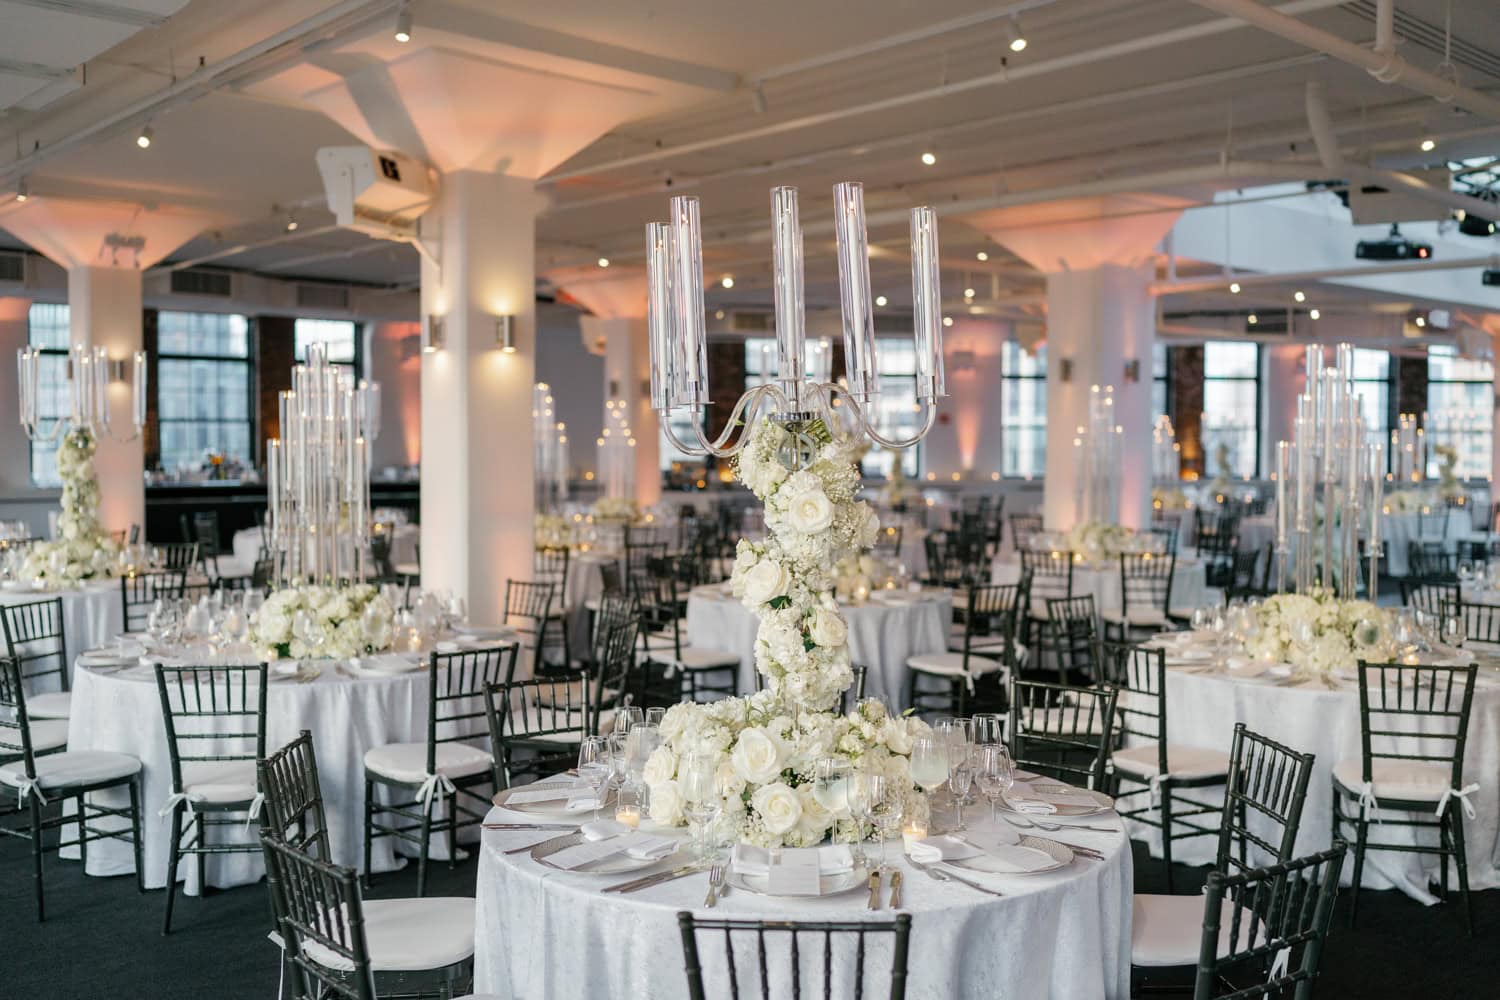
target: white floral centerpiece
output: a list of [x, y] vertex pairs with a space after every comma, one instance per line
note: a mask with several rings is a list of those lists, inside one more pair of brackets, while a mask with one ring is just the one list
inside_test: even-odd
[[639, 505], [633, 497], [600, 497], [591, 507], [591, 515], [597, 521], [633, 523], [640, 519], [641, 513]]
[[1450, 444], [1441, 444], [1432, 449], [1433, 453], [1440, 461], [1438, 494], [1444, 498], [1458, 498], [1465, 496], [1462, 484], [1457, 480], [1456, 469], [1459, 457], [1457, 448]]
[[1186, 493], [1182, 489], [1167, 487], [1155, 487], [1152, 491], [1152, 501], [1153, 509], [1160, 511], [1182, 511], [1191, 508], [1191, 503]]
[[765, 505], [768, 538], [762, 542], [739, 541], [732, 579], [733, 591], [760, 619], [755, 649], [757, 671], [765, 678], [766, 689], [748, 698], [731, 698], [707, 704], [680, 704], [669, 709], [662, 726], [663, 744], [652, 755], [644, 775], [653, 820], [670, 825], [683, 822], [682, 798], [676, 782], [678, 762], [684, 754], [702, 750], [722, 755], [717, 782], [724, 806], [714, 835], [769, 846], [815, 844], [851, 818], [826, 811], [811, 796], [812, 771], [819, 757], [840, 757], [896, 779], [906, 791], [908, 814], [921, 816], [927, 804], [910, 780], [908, 757], [913, 740], [931, 730], [915, 717], [888, 718], [879, 702], [865, 702], [846, 717], [831, 711], [852, 681], [847, 626], [834, 597], [835, 571], [842, 557], [872, 548], [880, 527], [869, 505], [854, 499], [860, 483], [851, 445], [833, 439], [821, 421], [803, 430], [820, 444], [803, 469], [790, 472], [780, 457], [793, 443], [791, 434], [779, 424], [764, 419], [751, 428], [749, 440], [735, 462], [738, 476]]
[[1120, 554], [1131, 551], [1139, 544], [1138, 533], [1132, 529], [1121, 525], [1097, 521], [1087, 521], [1076, 525], [1064, 534], [1064, 544], [1068, 551], [1080, 557], [1086, 562], [1097, 563], [1116, 559]]
[[1397, 490], [1386, 494], [1383, 500], [1383, 508], [1385, 512], [1394, 514], [1423, 512], [1431, 509], [1438, 503], [1439, 497], [1431, 491], [1423, 490]]
[[569, 546], [573, 540], [572, 526], [568, 519], [560, 515], [552, 514], [536, 514], [534, 522], [534, 543], [536, 548], [551, 548]]
[[1256, 629], [1245, 645], [1247, 653], [1256, 659], [1288, 663], [1298, 669], [1316, 674], [1325, 674], [1336, 669], [1352, 669], [1358, 661], [1390, 662], [1396, 651], [1390, 636], [1389, 613], [1366, 600], [1340, 600], [1331, 589], [1318, 588], [1307, 594], [1280, 594], [1266, 598], [1256, 609]]
[[[339, 588], [310, 585], [282, 588], [272, 592], [252, 619], [248, 640], [261, 656], [267, 660], [321, 658], [346, 659], [387, 649], [392, 645], [394, 612], [389, 602], [373, 585], [356, 584]], [[322, 641], [314, 647], [295, 627], [299, 612], [308, 612]]]
[[86, 429], [78, 428], [65, 433], [59, 445], [56, 460], [62, 487], [60, 502], [62, 510], [57, 523], [58, 539], [38, 543], [30, 549], [20, 571], [21, 579], [48, 590], [74, 589], [85, 581], [112, 577], [117, 574], [120, 545], [102, 529], [98, 519], [100, 491], [93, 461], [97, 446], [93, 434]]

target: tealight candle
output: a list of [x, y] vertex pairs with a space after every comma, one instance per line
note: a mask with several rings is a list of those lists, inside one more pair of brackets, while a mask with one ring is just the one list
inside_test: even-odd
[[853, 593], [854, 603], [858, 605], [863, 605], [868, 600], [870, 592], [868, 587], [862, 584], [855, 587]]
[[1405, 654], [1402, 658], [1402, 663], [1406, 665], [1416, 665], [1420, 663], [1419, 657], [1415, 651], [1412, 651]]
[[614, 815], [616, 821], [627, 826], [632, 829], [638, 828], [641, 818], [640, 810], [636, 804], [619, 804]]
[[927, 827], [915, 821], [910, 821], [903, 827], [902, 836], [905, 851], [909, 852], [913, 844], [925, 839], [928, 835]]
[[420, 631], [417, 627], [413, 627], [409, 630], [407, 642], [408, 649], [413, 652], [417, 652], [421, 650], [422, 646], [422, 636]]

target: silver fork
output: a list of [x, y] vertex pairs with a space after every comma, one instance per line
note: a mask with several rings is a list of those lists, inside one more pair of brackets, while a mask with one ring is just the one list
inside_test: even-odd
[[718, 892], [724, 883], [725, 875], [725, 869], [723, 865], [715, 864], [710, 867], [708, 892], [704, 904], [706, 908], [712, 908], [717, 904]]
[[1101, 832], [1120, 832], [1117, 828], [1112, 827], [1077, 824], [1060, 824], [1038, 821], [1018, 816], [1008, 816], [1007, 821], [1013, 824], [1019, 822], [1023, 827], [1040, 829], [1049, 832], [1055, 832], [1074, 829]]

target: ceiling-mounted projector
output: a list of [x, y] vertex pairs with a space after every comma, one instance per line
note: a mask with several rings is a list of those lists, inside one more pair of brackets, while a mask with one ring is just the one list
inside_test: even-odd
[[1359, 241], [1356, 245], [1355, 257], [1361, 259], [1392, 261], [1429, 259], [1432, 255], [1431, 245], [1414, 242], [1401, 236], [1398, 225], [1392, 224], [1390, 233], [1386, 239], [1375, 241]]
[[416, 220], [431, 206], [435, 193], [428, 167], [419, 161], [392, 151], [382, 151], [363, 146], [320, 148], [316, 154], [316, 161], [322, 178], [329, 207], [339, 226], [358, 230], [378, 238], [408, 240], [416, 234]]
[[1482, 285], [1487, 286], [1500, 286], [1500, 269], [1487, 269], [1482, 272]]

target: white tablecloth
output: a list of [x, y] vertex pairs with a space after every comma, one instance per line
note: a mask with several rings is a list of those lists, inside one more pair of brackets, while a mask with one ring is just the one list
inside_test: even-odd
[[[266, 749], [270, 754], [308, 728], [313, 735], [334, 863], [362, 866], [363, 756], [368, 749], [389, 743], [425, 741], [429, 681], [426, 667], [398, 675], [349, 675], [338, 670], [334, 661], [324, 661], [322, 674], [313, 682], [272, 681], [267, 694]], [[157, 889], [166, 885], [171, 818], [157, 815], [171, 793], [170, 761], [154, 671], [147, 666], [106, 674], [81, 666], [76, 669], [69, 729], [69, 750], [103, 750], [127, 753], [142, 759], [145, 885]], [[217, 888], [256, 882], [265, 871], [259, 853], [216, 856], [207, 860], [208, 881]], [[113, 875], [135, 871], [129, 844], [109, 839], [89, 846], [87, 872], [93, 875]], [[390, 837], [375, 840], [371, 858], [375, 872], [397, 868]], [[189, 895], [199, 892], [194, 859], [180, 866]], [[241, 834], [248, 844], [258, 835], [253, 826]], [[443, 838], [433, 840], [435, 854]], [[117, 801], [129, 803], [122, 791]]]
[[[61, 597], [68, 656], [70, 660], [82, 651], [108, 645], [123, 629], [123, 615], [120, 581], [112, 580], [106, 583], [90, 584], [79, 590], [47, 592], [26, 592], [14, 590], [0, 590], [0, 605], [15, 605]], [[0, 653], [3, 653], [3, 640], [0, 640]]]
[[[1170, 609], [1187, 609], [1222, 603], [1222, 591], [1207, 586], [1204, 565], [1191, 557], [1179, 556], [1174, 569], [1169, 604]], [[1098, 613], [1119, 612], [1121, 608], [1121, 573], [1118, 563], [1105, 566], [1076, 565], [1073, 574], [1073, 596], [1093, 595]], [[1018, 555], [1002, 553], [992, 563], [991, 578], [995, 584], [1013, 584], [1020, 579], [1021, 567]], [[1036, 597], [1035, 584], [1032, 591]]]
[[[1212, 673], [1193, 673], [1170, 667], [1166, 683], [1170, 742], [1229, 751], [1235, 722], [1299, 751], [1316, 754], [1295, 853], [1302, 856], [1331, 846], [1332, 769], [1339, 760], [1360, 755], [1360, 716], [1357, 684], [1347, 683], [1332, 691], [1319, 682], [1303, 686], [1284, 687]], [[1477, 782], [1481, 789], [1470, 797], [1478, 818], [1464, 821], [1471, 888], [1500, 887], [1500, 676], [1494, 669], [1481, 667], [1473, 704], [1465, 762], [1465, 782]], [[1361, 881], [1366, 888], [1396, 888], [1425, 903], [1433, 900], [1427, 889], [1427, 876], [1438, 871], [1437, 857], [1369, 851]], [[1212, 836], [1175, 842], [1173, 860], [1190, 865], [1212, 863], [1218, 841]], [[1372, 825], [1372, 839], [1410, 843], [1410, 833], [1395, 827]], [[1159, 857], [1159, 838], [1151, 827], [1132, 824], [1134, 838], [1147, 840]], [[1220, 801], [1222, 787], [1185, 792], [1206, 801]], [[1352, 858], [1343, 869], [1346, 886], [1352, 877]]]
[[[232, 539], [232, 554], [236, 571], [250, 572], [259, 557], [262, 544], [262, 532], [259, 527], [237, 530]], [[393, 565], [417, 564], [417, 546], [420, 540], [420, 526], [408, 524], [398, 524], [392, 533], [390, 558]], [[232, 575], [228, 567], [221, 564], [221, 575]], [[220, 564], [226, 563], [225, 557], [220, 556]]]
[[[917, 654], [946, 651], [952, 612], [951, 594], [925, 590], [919, 594], [900, 592], [888, 599], [895, 603], [872, 602], [861, 606], [840, 605], [849, 627], [849, 642], [852, 662], [868, 666], [865, 696], [886, 696], [893, 707], [906, 708], [907, 659]], [[740, 655], [739, 691], [746, 695], [757, 690], [754, 651], [759, 619], [738, 600], [715, 587], [698, 588], [689, 596], [687, 614], [688, 642], [695, 647], [731, 651]]]
[[[475, 991], [509, 997], [662, 1000], [687, 997], [676, 912], [696, 908], [701, 915], [744, 919], [890, 920], [893, 911], [868, 911], [865, 890], [828, 898], [788, 901], [732, 889], [712, 912], [701, 908], [708, 878], [701, 873], [631, 894], [602, 894], [598, 888], [632, 878], [568, 873], [545, 868], [525, 854], [505, 855], [502, 850], [545, 839], [545, 833], [485, 830], [477, 880]], [[1074, 831], [1057, 836], [1105, 851], [1104, 862], [1078, 861], [1057, 873], [996, 878], [1004, 898], [986, 896], [960, 884], [935, 882], [900, 860], [898, 840], [886, 846], [892, 860], [904, 869], [903, 911], [913, 915], [907, 996], [911, 1000], [1000, 1000], [1085, 1000], [1128, 996], [1133, 879], [1129, 850], [1121, 833]], [[709, 996], [727, 996], [720, 949], [718, 963], [704, 961]], [[884, 952], [867, 966], [866, 995], [884, 996], [884, 988], [867, 977], [890, 969]], [[490, 820], [527, 820], [526, 815], [495, 808]], [[790, 983], [782, 983], [772, 995], [790, 996]]]

